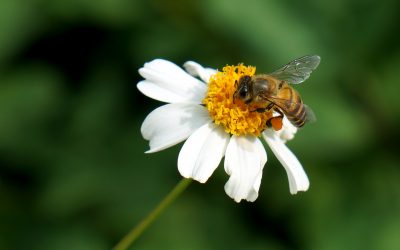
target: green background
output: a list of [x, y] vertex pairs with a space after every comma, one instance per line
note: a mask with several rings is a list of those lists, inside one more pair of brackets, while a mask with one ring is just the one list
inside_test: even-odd
[[258, 72], [270, 72], [293, 59], [308, 54], [319, 54], [322, 59], [321, 64], [308, 81], [297, 88], [306, 103], [315, 111], [318, 121], [305, 126], [288, 145], [301, 161], [312, 183], [308, 192], [290, 196], [286, 173], [269, 149], [259, 197], [254, 203], [242, 202], [237, 204], [224, 193], [223, 187], [228, 178], [221, 166], [206, 184], [193, 183], [185, 192], [136, 242], [136, 249], [328, 249], [400, 249], [400, 170], [398, 146], [400, 109], [400, 71], [399, 0], [318, 1], [256, 1], [206, 0], [202, 1], [60, 0], [0, 0], [0, 249], [109, 249], [165, 196], [180, 179], [176, 163], [181, 144], [156, 154], [144, 154], [149, 145], [140, 135], [140, 126], [147, 114], [162, 103], [143, 97], [135, 87], [140, 78], [137, 71], [144, 63], [156, 58], [164, 58], [181, 65], [188, 60], [194, 60], [203, 65], [220, 69], [227, 64], [243, 63], [257, 66]]

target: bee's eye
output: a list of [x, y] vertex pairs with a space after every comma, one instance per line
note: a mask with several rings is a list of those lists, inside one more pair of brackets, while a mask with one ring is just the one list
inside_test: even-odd
[[239, 92], [239, 95], [241, 99], [243, 99], [247, 96], [247, 92], [248, 92], [246, 87], [242, 88]]

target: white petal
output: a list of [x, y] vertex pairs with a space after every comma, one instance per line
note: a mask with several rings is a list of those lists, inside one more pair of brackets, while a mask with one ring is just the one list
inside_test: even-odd
[[204, 184], [218, 166], [225, 153], [226, 147], [229, 141], [229, 135], [220, 127], [211, 122], [204, 125], [194, 132], [187, 140], [184, 144], [179, 154], [178, 161], [178, 169], [182, 176], [188, 178], [192, 178]]
[[297, 131], [297, 127], [296, 127], [284, 116], [283, 121], [282, 119], [283, 125], [282, 129], [278, 131], [273, 131], [276, 133], [277, 133], [281, 140], [284, 142], [288, 141], [293, 139]]
[[307, 176], [301, 164], [296, 157], [288, 148], [275, 132], [267, 130], [263, 134], [264, 138], [274, 153], [285, 169], [287, 173], [289, 181], [289, 185], [291, 194], [295, 194], [299, 191], [304, 191], [308, 190], [309, 186], [309, 181]]
[[[141, 81], [137, 84], [137, 88], [138, 88], [140, 92], [149, 97], [156, 100], [169, 103], [188, 103], [188, 99], [174, 92], [169, 90], [162, 87], [158, 84], [149, 81], [143, 80], [145, 81]], [[198, 101], [194, 102], [193, 103], [197, 104], [200, 102]]]
[[140, 75], [144, 77], [146, 81], [141, 81], [137, 86], [140, 91], [147, 96], [160, 101], [172, 103], [183, 102], [200, 104], [206, 93], [206, 85], [202, 82], [187, 73], [182, 69], [176, 65], [168, 61], [161, 59], [157, 59], [145, 64], [139, 71]]
[[239, 202], [243, 199], [250, 201], [254, 201], [258, 196], [258, 191], [260, 186], [263, 168], [267, 160], [267, 156], [264, 148], [259, 139], [253, 136], [232, 136], [227, 147], [224, 166], [227, 173], [230, 177], [228, 181], [225, 185], [225, 190], [227, 194], [237, 202]]
[[217, 72], [215, 69], [207, 68], [202, 67], [201, 65], [197, 63], [192, 61], [189, 61], [184, 64], [184, 66], [185, 70], [190, 74], [193, 76], [198, 77], [205, 82], [208, 83], [211, 76]]
[[141, 132], [145, 139], [149, 140], [150, 150], [145, 153], [153, 153], [175, 145], [189, 137], [194, 131], [211, 120], [207, 111], [204, 107], [194, 104], [167, 104], [154, 110], [147, 116], [142, 125]]

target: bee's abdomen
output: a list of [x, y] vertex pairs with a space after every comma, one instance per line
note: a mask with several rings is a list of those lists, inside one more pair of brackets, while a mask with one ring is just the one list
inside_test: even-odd
[[304, 105], [299, 105], [296, 113], [295, 111], [292, 112], [287, 112], [286, 115], [288, 119], [294, 126], [298, 127], [302, 127], [305, 123], [307, 118], [306, 115], [306, 109], [305, 111]]
[[[295, 90], [291, 88], [291, 92], [290, 101], [287, 103], [289, 104], [286, 111], [286, 115], [288, 119], [293, 125], [297, 127], [301, 127], [305, 124], [307, 117], [306, 110], [304, 105], [300, 96]], [[295, 104], [297, 105], [292, 105]]]

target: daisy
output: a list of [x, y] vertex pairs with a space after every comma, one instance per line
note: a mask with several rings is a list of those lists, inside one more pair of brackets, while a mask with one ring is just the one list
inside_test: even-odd
[[239, 203], [242, 199], [253, 202], [257, 199], [262, 177], [263, 168], [267, 160], [267, 155], [261, 140], [263, 138], [286, 170], [289, 182], [290, 193], [295, 194], [299, 191], [306, 191], [309, 187], [309, 180], [296, 156], [289, 150], [285, 143], [293, 138], [297, 130], [284, 116], [281, 124], [282, 128], [278, 131], [265, 125], [274, 115], [272, 111], [262, 112], [252, 112], [257, 108], [239, 101], [234, 101], [233, 98], [236, 88], [235, 82], [243, 75], [254, 75], [256, 68], [242, 65], [224, 67], [221, 71], [203, 67], [195, 62], [189, 61], [184, 64], [185, 71], [173, 63], [162, 59], [156, 59], [139, 68], [139, 73], [144, 79], [137, 84], [138, 89], [145, 95], [156, 100], [167, 103], [151, 112], [145, 119], [141, 128], [141, 132], [144, 138], [149, 141], [150, 149], [145, 153], [153, 153], [166, 149], [185, 140], [178, 157], [178, 169], [181, 175], [186, 178], [191, 178], [201, 183], [206, 183], [224, 157], [224, 170], [230, 176], [224, 188], [227, 195]]

